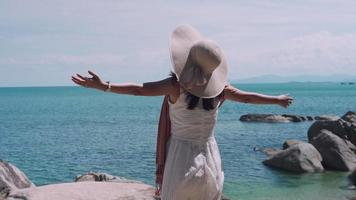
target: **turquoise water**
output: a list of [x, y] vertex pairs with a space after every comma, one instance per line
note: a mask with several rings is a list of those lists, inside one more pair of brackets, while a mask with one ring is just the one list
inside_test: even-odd
[[[28, 87], [26, 88], [0, 88], [0, 158], [12, 162], [25, 172], [36, 185], [73, 181], [74, 177], [87, 171], [100, 171], [142, 181], [154, 185], [155, 159], [155, 150], [157, 123], [162, 97], [140, 97], [110, 94], [78, 87]], [[271, 94], [279, 94], [288, 93], [295, 98], [294, 104], [287, 110], [273, 105], [251, 105], [229, 102], [225, 102], [220, 111], [216, 134], [221, 153], [226, 178], [223, 192], [232, 199], [251, 200], [282, 200], [286, 199], [297, 200], [305, 199], [320, 200], [346, 199], [346, 197], [356, 196], [356, 192], [344, 189], [347, 183], [345, 172], [332, 172], [298, 175], [267, 168], [261, 163], [266, 157], [263, 153], [253, 151], [254, 147], [271, 147], [280, 148], [285, 139], [297, 139], [306, 141], [306, 134], [311, 122], [281, 124], [243, 123], [238, 120], [240, 115], [248, 113], [284, 113], [306, 115], [341, 115], [350, 110], [356, 110], [356, 85], [341, 85], [337, 83], [289, 83], [287, 84], [245, 84], [235, 85], [240, 89]]]

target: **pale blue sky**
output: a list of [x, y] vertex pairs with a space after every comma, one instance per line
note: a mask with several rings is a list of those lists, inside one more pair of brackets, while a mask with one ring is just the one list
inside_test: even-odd
[[0, 0], [0, 86], [67, 85], [72, 85], [69, 76], [77, 72], [85, 73], [87, 69], [94, 69], [106, 80], [117, 82], [142, 82], [165, 78], [171, 69], [169, 57], [169, 34], [180, 23], [190, 23], [208, 37], [218, 42], [223, 47], [228, 59], [230, 79], [240, 79], [267, 74], [274, 74], [284, 76], [306, 74], [356, 74], [356, 0], [300, 0], [296, 1], [274, 0], [247, 0], [213, 1], [181, 0], [171, 1], [163, 0], [159, 1], [79, 0], [74, 1], [64, 0], [33, 0], [29, 1], [15, 0]]

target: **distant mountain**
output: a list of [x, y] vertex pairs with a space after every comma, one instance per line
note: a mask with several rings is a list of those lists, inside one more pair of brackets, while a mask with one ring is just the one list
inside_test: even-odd
[[330, 75], [326, 76], [318, 75], [301, 75], [289, 76], [269, 75], [265, 75], [259, 76], [243, 79], [238, 79], [230, 81], [230, 82], [235, 83], [275, 83], [296, 82], [356, 82], [356, 75], [350, 75], [338, 74], [336, 75]]

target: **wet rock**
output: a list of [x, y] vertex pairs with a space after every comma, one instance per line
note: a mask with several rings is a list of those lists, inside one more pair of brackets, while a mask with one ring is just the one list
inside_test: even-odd
[[315, 120], [326, 121], [334, 121], [339, 119], [341, 118], [337, 116], [327, 115], [321, 115], [319, 116], [315, 116], [314, 120], [315, 118]]
[[356, 113], [351, 111], [348, 111], [346, 114], [341, 117], [342, 119], [355, 125], [356, 125]]
[[273, 148], [266, 148], [261, 151], [266, 154], [268, 156], [272, 156], [276, 154], [281, 151], [281, 150]]
[[290, 121], [293, 122], [301, 122], [306, 120], [306, 117], [301, 116], [297, 115], [293, 115], [283, 114], [282, 117], [284, 117]]
[[355, 145], [356, 145], [356, 124], [351, 123], [342, 119], [337, 119], [339, 120], [329, 121], [317, 121], [312, 124], [308, 131], [308, 137], [309, 141], [312, 137], [314, 137], [323, 129], [327, 130], [333, 133], [341, 138], [349, 141]]
[[254, 147], [254, 151], [259, 152], [265, 153], [267, 156], [271, 156], [281, 151], [280, 149], [272, 148], [264, 148]]
[[356, 170], [353, 170], [352, 172], [348, 177], [350, 181], [353, 186], [356, 186]]
[[320, 153], [323, 159], [323, 165], [328, 168], [336, 170], [346, 171], [350, 171], [355, 169], [356, 165], [356, 156], [353, 151], [349, 148], [349, 144], [342, 139], [338, 136], [327, 130], [322, 129], [316, 136], [311, 138], [309, 141]]
[[322, 131], [320, 130], [327, 130], [337, 135], [341, 138], [344, 139], [348, 139], [347, 135], [348, 135], [347, 129], [348, 123], [341, 119], [338, 120], [334, 121], [317, 121], [312, 124], [308, 130], [308, 139], [310, 140]]
[[35, 185], [28, 179], [26, 175], [15, 166], [5, 161], [0, 160], [0, 199], [6, 197], [11, 191], [24, 188], [35, 187]]
[[324, 169], [321, 163], [322, 159], [321, 155], [319, 153], [311, 144], [307, 143], [300, 143], [293, 145], [285, 150], [283, 150], [273, 155], [264, 161], [263, 162], [265, 165], [279, 169], [298, 173], [311, 172], [320, 172], [324, 170]]
[[356, 144], [356, 113], [350, 111], [343, 115], [341, 119], [342, 119], [346, 122], [345, 125], [348, 140], [352, 142], [355, 146]]
[[306, 120], [306, 118], [301, 116], [295, 115], [284, 115], [266, 114], [245, 114], [247, 115], [243, 115], [240, 117], [240, 121], [247, 122], [257, 122], [276, 123], [297, 122], [301, 122]]
[[309, 121], [313, 121], [315, 119], [311, 116], [306, 116], [306, 119]]
[[301, 143], [304, 143], [302, 141], [291, 139], [293, 140], [286, 140], [283, 144], [283, 150], [284, 150], [294, 145]]

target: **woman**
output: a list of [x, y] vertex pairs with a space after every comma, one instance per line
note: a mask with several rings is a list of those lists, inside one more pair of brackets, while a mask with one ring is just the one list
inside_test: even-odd
[[174, 30], [171, 36], [170, 50], [174, 71], [173, 76], [160, 81], [141, 84], [112, 84], [103, 82], [98, 75], [90, 70], [91, 78], [79, 75], [72, 77], [73, 82], [81, 86], [122, 94], [146, 96], [166, 96], [168, 100], [169, 116], [171, 124], [167, 155], [165, 159], [163, 182], [161, 189], [161, 200], [216, 200], [221, 198], [224, 178], [221, 165], [220, 154], [214, 136], [214, 129], [217, 118], [218, 109], [225, 99], [243, 103], [264, 104], [275, 104], [286, 108], [292, 103], [292, 98], [286, 95], [272, 96], [242, 91], [237, 89], [226, 82], [227, 74], [227, 64], [220, 47], [214, 42], [205, 38], [190, 25], [181, 25]]

